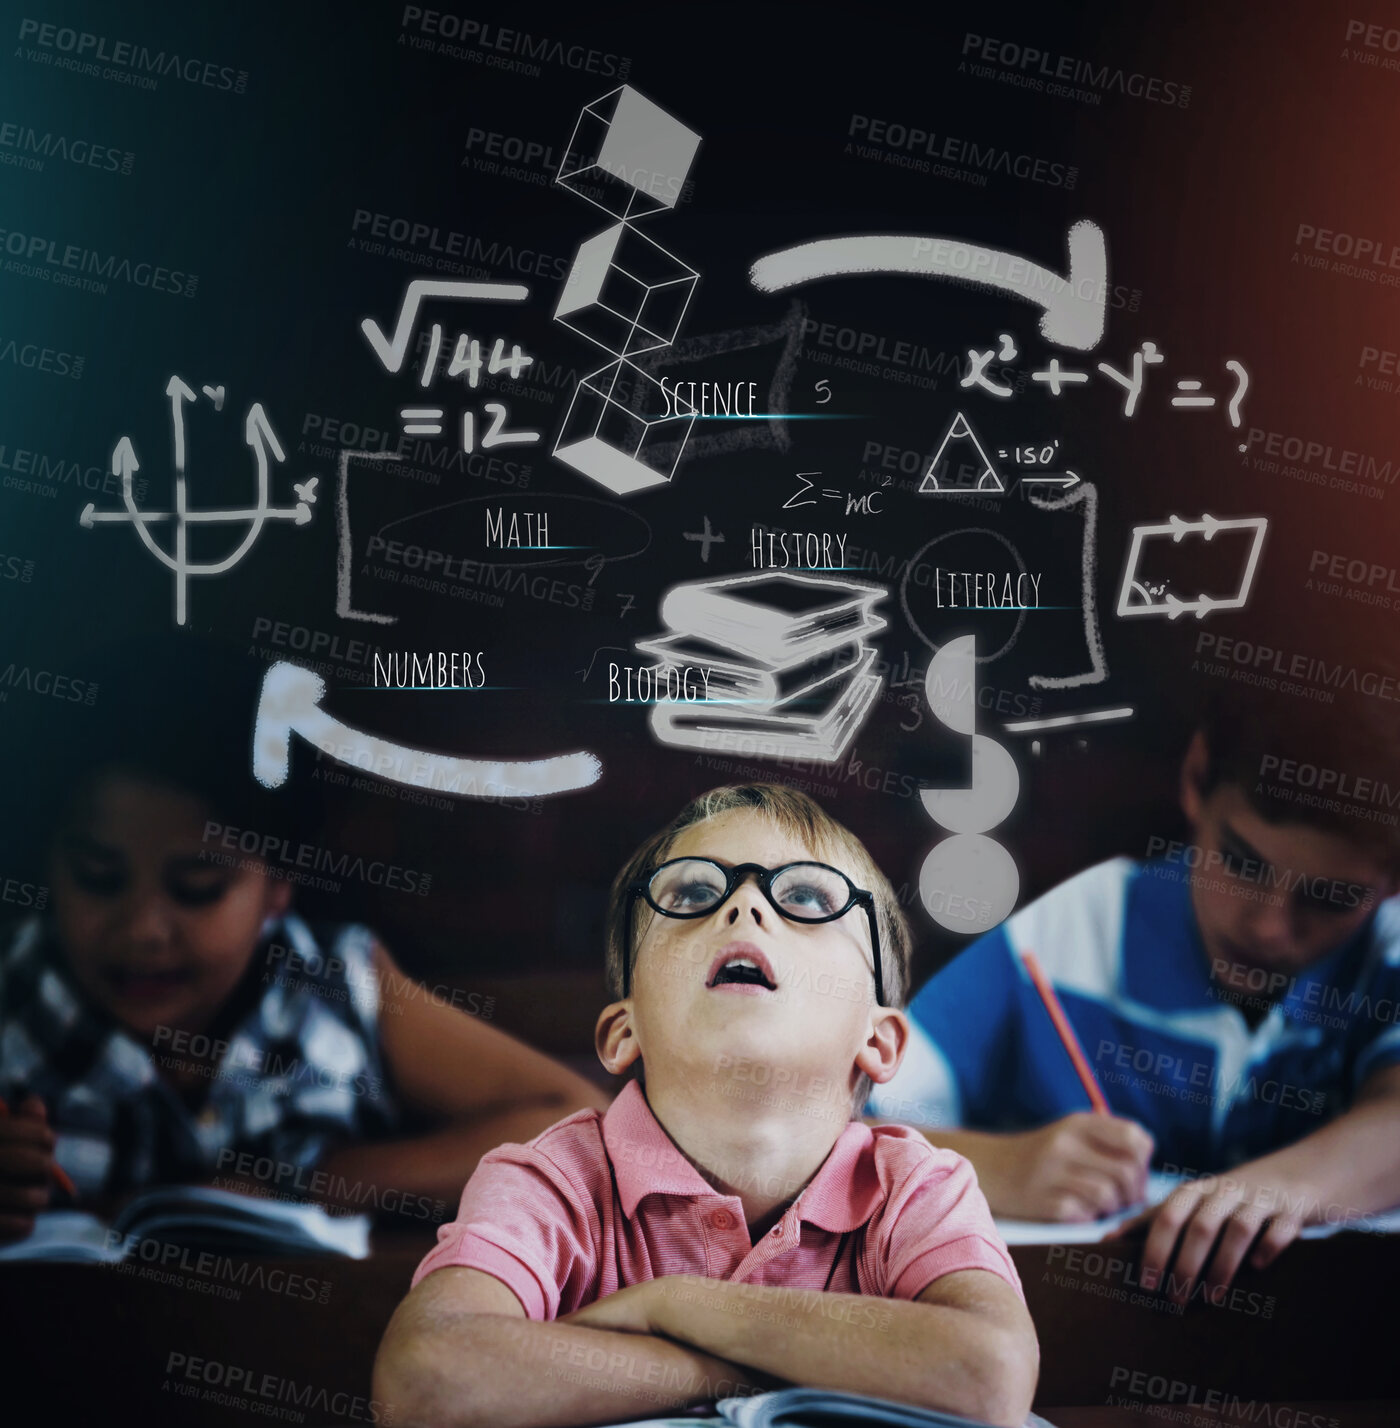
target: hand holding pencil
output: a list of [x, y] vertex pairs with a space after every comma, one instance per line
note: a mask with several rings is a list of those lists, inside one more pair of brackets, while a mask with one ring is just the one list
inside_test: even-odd
[[49, 1125], [43, 1101], [34, 1094], [11, 1094], [11, 1103], [0, 1099], [0, 1242], [25, 1237], [33, 1230], [35, 1213], [49, 1207], [55, 1184], [75, 1200], [77, 1190], [52, 1155], [57, 1138]]
[[1153, 1149], [1152, 1135], [1133, 1120], [1113, 1115], [1051, 982], [1032, 953], [1024, 952], [1020, 959], [1093, 1109], [1072, 1113], [1032, 1131], [990, 1137], [978, 1167], [997, 1213], [1025, 1219], [1068, 1222], [1085, 1221], [1122, 1211], [1142, 1198]]

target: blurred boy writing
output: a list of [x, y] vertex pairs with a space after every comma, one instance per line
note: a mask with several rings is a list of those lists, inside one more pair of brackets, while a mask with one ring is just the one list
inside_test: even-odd
[[[1139, 1201], [1152, 1162], [1184, 1172], [1190, 1179], [1139, 1219], [1148, 1227], [1142, 1278], [1151, 1287], [1171, 1264], [1169, 1290], [1177, 1300], [1224, 1290], [1247, 1255], [1257, 1268], [1266, 1265], [1309, 1223], [1384, 1209], [1400, 1198], [1400, 908], [1386, 901], [1400, 888], [1400, 821], [1380, 803], [1310, 794], [1322, 767], [1354, 791], [1396, 790], [1394, 713], [1363, 709], [1344, 719], [1333, 705], [1314, 712], [1234, 692], [1195, 732], [1181, 768], [1181, 803], [1191, 830], [1188, 845], [1153, 839], [1160, 862], [1109, 861], [1070, 879], [964, 950], [924, 986], [912, 1003], [913, 1041], [899, 1078], [875, 1091], [869, 1111], [929, 1122], [929, 1140], [968, 1156], [996, 1213], [1043, 1220], [1088, 1220]], [[1078, 1112], [1086, 1097], [1016, 954], [1027, 948], [1044, 964], [1113, 1114]]]

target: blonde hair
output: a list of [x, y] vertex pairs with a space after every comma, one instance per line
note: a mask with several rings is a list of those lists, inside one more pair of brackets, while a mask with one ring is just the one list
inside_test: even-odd
[[909, 925], [892, 887], [860, 839], [802, 792], [775, 784], [750, 784], [719, 787], [699, 796], [638, 847], [614, 879], [610, 892], [606, 924], [606, 981], [611, 998], [623, 997], [624, 961], [630, 952], [635, 957], [636, 933], [634, 924], [632, 948], [626, 948], [629, 890], [646, 871], [665, 861], [684, 830], [732, 811], [751, 811], [770, 820], [775, 826], [809, 846], [820, 857], [844, 861], [858, 884], [873, 893], [881, 950], [885, 1004], [902, 1009], [908, 997], [912, 940]]

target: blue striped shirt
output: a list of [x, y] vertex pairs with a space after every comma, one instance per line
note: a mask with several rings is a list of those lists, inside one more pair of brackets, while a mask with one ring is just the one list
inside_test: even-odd
[[1089, 1107], [1088, 1098], [1018, 957], [1032, 950], [1051, 980], [1112, 1111], [1142, 1123], [1156, 1139], [1155, 1162], [1201, 1172], [1222, 1170], [1296, 1141], [1346, 1109], [1369, 1074], [1400, 1061], [1400, 898], [1388, 900], [1346, 944], [1277, 987], [1278, 997], [1252, 1030], [1237, 1002], [1267, 996], [1262, 971], [1217, 986], [1195, 922], [1186, 873], [1177, 866], [1118, 858], [1072, 877], [969, 946], [925, 985], [910, 1004], [913, 1037], [898, 1075], [871, 1095], [867, 1113], [930, 1125], [995, 1130], [1027, 1129]]

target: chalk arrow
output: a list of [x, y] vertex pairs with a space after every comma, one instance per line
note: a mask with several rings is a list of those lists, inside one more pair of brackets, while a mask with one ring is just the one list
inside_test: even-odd
[[1064, 277], [1017, 254], [951, 239], [916, 235], [860, 235], [812, 241], [775, 252], [757, 260], [750, 269], [750, 281], [761, 291], [774, 292], [804, 283], [837, 276], [891, 274], [928, 277], [954, 277], [1022, 297], [1042, 309], [1041, 335], [1059, 347], [1088, 351], [1097, 345], [1104, 335], [1107, 259], [1103, 231], [1089, 219], [1073, 223], [1067, 234], [1068, 272]]
[[134, 447], [129, 436], [123, 436], [113, 450], [112, 465], [112, 475], [124, 476], [139, 469], [139, 464], [134, 451]]
[[1204, 512], [1201, 517], [1200, 524], [1203, 531], [1203, 540], [1210, 541], [1222, 525], [1222, 521]]
[[174, 433], [174, 466], [177, 474], [183, 474], [185, 467], [185, 447], [183, 413], [183, 403], [197, 400], [196, 393], [177, 375], [172, 375], [167, 385], [166, 394], [171, 400], [173, 429]]
[[458, 300], [524, 301], [529, 295], [529, 287], [503, 283], [415, 279], [406, 288], [392, 336], [388, 338], [373, 318], [362, 319], [361, 329], [387, 373], [398, 373], [407, 351], [417, 311], [423, 299], [432, 296], [448, 297]]
[[1058, 485], [1063, 487], [1067, 490], [1079, 484], [1082, 478], [1072, 471], [1063, 475], [1051, 476], [1021, 476], [1021, 484], [1037, 483]]
[[260, 402], [250, 407], [245, 420], [245, 441], [259, 457], [260, 465], [265, 466], [269, 452], [279, 462], [285, 462], [285, 454]]
[[599, 780], [602, 765], [594, 754], [581, 752], [529, 761], [484, 760], [436, 754], [404, 747], [351, 727], [320, 708], [326, 684], [315, 672], [282, 660], [270, 667], [262, 683], [253, 736], [253, 774], [259, 783], [271, 789], [284, 784], [289, 776], [292, 734], [296, 733], [338, 761], [368, 769], [388, 781], [416, 787], [426, 786], [459, 797], [544, 797], [589, 786]]
[[1188, 605], [1173, 594], [1169, 593], [1165, 595], [1165, 601], [1168, 612], [1168, 619], [1174, 621], [1187, 609]]
[[1196, 527], [1177, 516], [1169, 516], [1169, 526], [1173, 542], [1178, 542], [1187, 534]]

